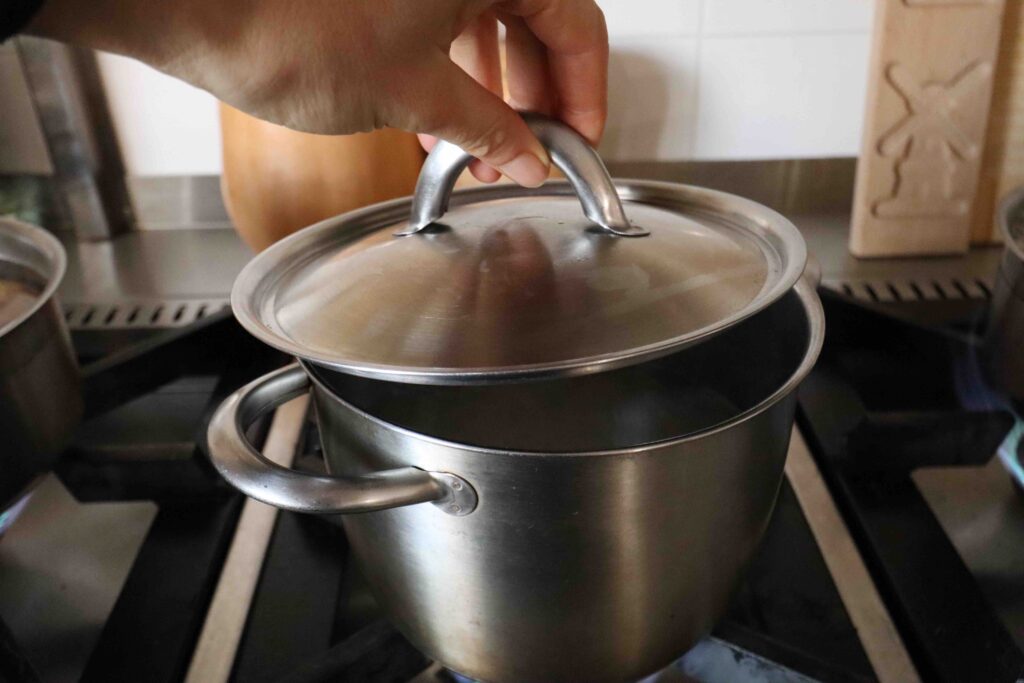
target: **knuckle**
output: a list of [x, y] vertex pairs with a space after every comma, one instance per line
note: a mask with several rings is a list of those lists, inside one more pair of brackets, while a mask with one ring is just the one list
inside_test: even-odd
[[469, 151], [479, 158], [486, 158], [494, 163], [501, 164], [511, 160], [514, 151], [511, 144], [512, 140], [506, 125], [499, 119], [493, 119], [469, 137], [467, 144]]

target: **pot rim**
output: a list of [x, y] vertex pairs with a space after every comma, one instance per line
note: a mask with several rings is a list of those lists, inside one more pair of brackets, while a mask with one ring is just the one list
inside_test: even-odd
[[330, 397], [361, 417], [383, 428], [420, 441], [446, 447], [456, 447], [463, 451], [489, 455], [500, 455], [520, 457], [610, 457], [636, 455], [673, 446], [688, 441], [706, 437], [732, 428], [766, 411], [794, 391], [815, 365], [823, 345], [825, 330], [825, 318], [822, 303], [814, 288], [802, 277], [791, 290], [795, 292], [803, 306], [809, 328], [807, 345], [801, 362], [786, 381], [759, 403], [724, 422], [705, 429], [679, 436], [624, 448], [590, 451], [536, 451], [494, 448], [462, 443], [415, 431], [389, 421], [362, 410], [339, 396], [322, 382], [310, 366], [327, 369], [305, 358], [298, 359], [314, 385], [327, 393]]
[[53, 298], [64, 277], [67, 266], [66, 252], [58, 239], [44, 229], [16, 219], [0, 217], [0, 228], [9, 229], [39, 250], [53, 265], [53, 273], [48, 278], [45, 286], [32, 305], [23, 313], [0, 327], [0, 340], [30, 318]]
[[1024, 245], [1018, 241], [1024, 234], [1020, 235], [1013, 234], [1010, 217], [1017, 208], [1024, 207], [1024, 187], [1020, 187], [1005, 197], [1000, 203], [998, 209], [998, 225], [1004, 239], [1004, 246], [1014, 254], [1019, 261], [1024, 262]]
[[[724, 205], [748, 221], [752, 232], [780, 256], [783, 267], [776, 279], [748, 305], [697, 332], [647, 344], [624, 351], [607, 353], [574, 360], [526, 364], [515, 367], [446, 368], [384, 365], [372, 362], [340, 361], [331, 354], [309, 349], [270, 326], [259, 309], [266, 294], [282, 276], [282, 271], [269, 278], [287, 253], [307, 252], [314, 247], [321, 235], [335, 230], [339, 222], [352, 225], [351, 240], [407, 217], [412, 197], [398, 198], [329, 218], [292, 234], [267, 248], [245, 266], [236, 279], [231, 294], [231, 306], [236, 319], [249, 333], [274, 348], [326, 369], [378, 380], [421, 384], [458, 385], [573, 377], [631, 366], [676, 352], [694, 344], [705, 343], [718, 334], [774, 304], [793, 288], [802, 275], [807, 259], [807, 249], [801, 233], [785, 216], [766, 206], [731, 193], [688, 184], [651, 180], [614, 178], [613, 182], [620, 199], [661, 206], [672, 201], [694, 202], [702, 206]], [[468, 188], [451, 193], [451, 206], [502, 199], [574, 195], [574, 190], [567, 181], [551, 181], [537, 188], [510, 187], [506, 185]], [[294, 268], [301, 267], [305, 259], [296, 259]]]

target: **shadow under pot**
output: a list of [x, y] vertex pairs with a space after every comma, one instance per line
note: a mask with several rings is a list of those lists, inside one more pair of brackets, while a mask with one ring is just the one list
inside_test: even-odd
[[[722, 614], [769, 520], [779, 488], [794, 414], [796, 387], [816, 361], [823, 337], [823, 313], [813, 288], [799, 280], [805, 254], [798, 232], [780, 215], [736, 197], [685, 186], [638, 182], [612, 183], [596, 155], [569, 128], [533, 117], [529, 122], [571, 182], [536, 189], [486, 188], [453, 195], [446, 215], [451, 180], [469, 158], [455, 147], [439, 143], [425, 167], [415, 197], [340, 216], [298, 233], [255, 258], [237, 281], [232, 303], [241, 322], [256, 335], [303, 360], [245, 386], [225, 401], [210, 424], [210, 451], [217, 469], [242, 492], [281, 508], [341, 515], [348, 539], [382, 606], [401, 631], [423, 652], [458, 673], [483, 681], [630, 681], [667, 666], [710, 630]], [[272, 464], [244, 440], [245, 428], [262, 413], [311, 389], [330, 477], [287, 470]]]

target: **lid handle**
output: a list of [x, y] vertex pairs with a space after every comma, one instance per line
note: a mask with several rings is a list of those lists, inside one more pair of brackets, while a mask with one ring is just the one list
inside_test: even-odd
[[[565, 174], [580, 200], [584, 214], [604, 232], [624, 237], [648, 236], [648, 231], [631, 224], [625, 214], [619, 196], [604, 164], [594, 149], [574, 130], [565, 124], [537, 114], [523, 114], [524, 120], [548, 151], [554, 164]], [[474, 157], [454, 144], [440, 140], [428, 156], [419, 175], [412, 204], [408, 229], [396, 234], [402, 236], [418, 233], [440, 219], [447, 210], [450, 195], [457, 178]]]

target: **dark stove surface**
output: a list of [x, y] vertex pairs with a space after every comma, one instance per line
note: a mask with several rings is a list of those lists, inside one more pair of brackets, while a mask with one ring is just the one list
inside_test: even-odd
[[[1024, 673], [1021, 650], [1005, 614], [1023, 581], [1003, 575], [1003, 600], [961, 556], [964, 535], [934, 513], [943, 503], [934, 491], [925, 497], [916, 483], [932, 464], [986, 469], [998, 479], [991, 457], [1013, 422], [999, 404], [964, 410], [962, 377], [970, 377], [971, 346], [960, 335], [909, 326], [824, 292], [828, 332], [822, 360], [801, 391], [799, 423], [804, 435], [923, 680], [1014, 681]], [[138, 505], [126, 501], [154, 501], [157, 508], [113, 604], [93, 637], [85, 666], [64, 681], [179, 681], [186, 675], [242, 509], [242, 499], [219, 480], [203, 455], [205, 425], [213, 408], [231, 390], [286, 360], [252, 340], [225, 314], [104, 355], [86, 368], [89, 418], [56, 470], [63, 485], [83, 504]], [[348, 550], [342, 528], [332, 519], [277, 513], [228, 681], [438, 681], [455, 679], [431, 664], [382, 618]], [[728, 613], [711, 636], [653, 681], [872, 681], [876, 675], [798, 499], [786, 482], [764, 541]], [[19, 645], [19, 633], [0, 624], [0, 679], [39, 681], [38, 670], [54, 670], [41, 659], [63, 655], [60, 647], [27, 650]], [[313, 421], [308, 422], [296, 465], [311, 469], [321, 467]], [[0, 543], [0, 576], [18, 556], [6, 543]], [[264, 420], [253, 435], [257, 443], [268, 426]], [[44, 622], [50, 613], [43, 607], [36, 616]]]
[[941, 681], [1020, 681], [1024, 676], [1024, 509], [1014, 490], [1014, 475], [1020, 474], [1019, 445], [1022, 424], [1012, 404], [987, 388], [982, 367], [977, 318], [967, 318], [962, 325], [940, 330], [925, 328], [865, 309], [829, 292], [823, 292], [828, 328], [825, 347], [815, 370], [800, 389], [799, 425], [854, 536], [923, 679]]

